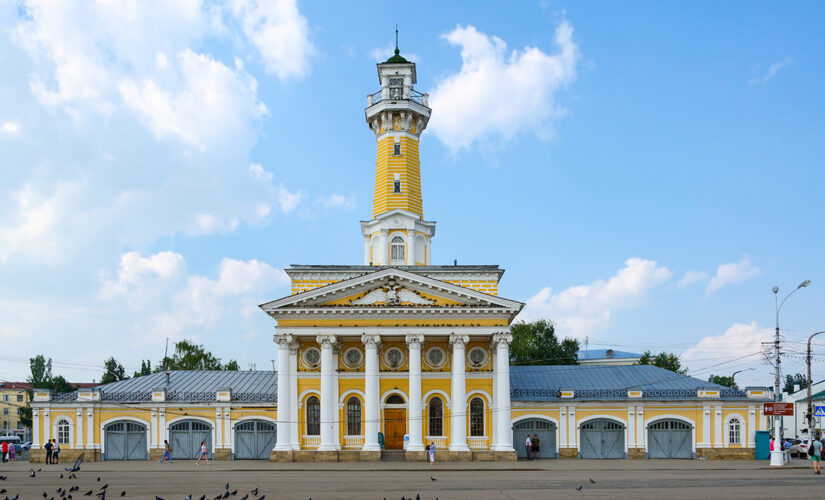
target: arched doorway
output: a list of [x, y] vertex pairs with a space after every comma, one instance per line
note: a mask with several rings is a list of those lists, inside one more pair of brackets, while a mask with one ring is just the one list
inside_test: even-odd
[[276, 443], [276, 427], [273, 423], [260, 420], [248, 420], [236, 424], [234, 428], [234, 459], [268, 460], [273, 449]]
[[104, 429], [105, 439], [105, 447], [104, 454], [105, 460], [148, 460], [146, 426], [141, 424], [129, 421], [118, 421], [106, 425]]
[[196, 420], [187, 420], [174, 423], [169, 426], [169, 442], [172, 447], [172, 459], [194, 459], [199, 457], [201, 443], [205, 441], [210, 454], [210, 459], [213, 456], [214, 450], [212, 450], [212, 428], [209, 424]]
[[673, 419], [663, 419], [648, 424], [648, 458], [662, 458], [667, 459], [682, 458], [693, 459], [692, 426], [688, 423]]
[[595, 419], [581, 424], [580, 429], [580, 458], [601, 459], [613, 459], [626, 457], [625, 448], [625, 428], [623, 424], [614, 420], [604, 419]]
[[385, 449], [390, 450], [399, 450], [403, 449], [403, 439], [406, 432], [406, 404], [403, 398], [397, 394], [392, 394], [385, 399], [384, 412], [384, 425]]
[[516, 422], [513, 426], [513, 444], [519, 458], [528, 458], [525, 445], [526, 438], [528, 434], [532, 437], [538, 434], [540, 442], [540, 458], [557, 458], [557, 452], [556, 437], [557, 431], [555, 423], [546, 419], [536, 418], [531, 418]]

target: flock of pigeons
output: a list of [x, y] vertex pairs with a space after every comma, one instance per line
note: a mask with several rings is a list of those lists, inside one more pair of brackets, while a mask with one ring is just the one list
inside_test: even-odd
[[[42, 496], [44, 500], [73, 500], [74, 496], [81, 497], [90, 497], [94, 495], [100, 500], [105, 500], [108, 493], [109, 484], [105, 483], [99, 488], [91, 489], [82, 494], [78, 493], [80, 489], [78, 485], [73, 485], [68, 489], [61, 487], [56, 490], [56, 494], [50, 496], [47, 492], [43, 492]], [[227, 499], [231, 496], [237, 496], [239, 490], [235, 489], [230, 492], [230, 483], [225, 483], [224, 490], [213, 497], [208, 497], [204, 494], [197, 500], [223, 500]], [[77, 479], [76, 473], [81, 469], [82, 457], [79, 457], [72, 467], [65, 467], [66, 475], [62, 473], [59, 475], [60, 479]], [[265, 500], [266, 495], [258, 496], [260, 490], [256, 487], [237, 500]], [[29, 469], [29, 478], [36, 478], [38, 473], [42, 471], [39, 467], [37, 470]], [[16, 493], [13, 497], [5, 496], [1, 500], [20, 500], [20, 494]], [[7, 489], [0, 487], [0, 496], [6, 495]], [[119, 495], [121, 497], [127, 497], [127, 490], [122, 490]], [[183, 500], [193, 500], [191, 493]], [[0, 481], [5, 481], [8, 476], [0, 476]], [[165, 500], [156, 495], [155, 500]], [[101, 478], [97, 476], [96, 481], [100, 482]], [[95, 489], [100, 489], [96, 493]]]

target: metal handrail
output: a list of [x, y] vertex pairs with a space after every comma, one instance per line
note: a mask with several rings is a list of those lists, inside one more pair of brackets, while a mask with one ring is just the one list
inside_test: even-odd
[[[403, 100], [410, 100], [419, 104], [426, 106], [428, 105], [428, 94], [422, 93], [410, 87], [404, 87], [404, 94], [409, 97], [399, 98], [393, 98], [392, 101]], [[384, 89], [383, 88], [371, 94], [368, 94], [368, 102], [370, 106], [378, 103], [384, 100], [383, 93]], [[391, 100], [388, 96], [385, 100]]]

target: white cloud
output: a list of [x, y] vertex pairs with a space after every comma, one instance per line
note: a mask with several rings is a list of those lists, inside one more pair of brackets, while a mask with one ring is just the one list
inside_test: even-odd
[[355, 200], [351, 197], [333, 193], [327, 196], [320, 198], [320, 204], [324, 207], [329, 209], [336, 208], [347, 210], [353, 210], [355, 207]]
[[[771, 328], [759, 327], [755, 321], [748, 324], [735, 323], [723, 333], [719, 335], [704, 337], [696, 344], [685, 351], [681, 357], [682, 361], [697, 363], [703, 360], [711, 360], [724, 356], [732, 361], [741, 361], [734, 359], [752, 355], [754, 357], [742, 359], [748, 359], [752, 362], [757, 362], [761, 359], [757, 354], [762, 352], [762, 342], [771, 340], [773, 332]], [[707, 361], [707, 364], [712, 364], [711, 361]]]
[[556, 323], [557, 331], [561, 336], [583, 337], [601, 329], [610, 321], [612, 314], [616, 311], [641, 305], [647, 298], [650, 291], [668, 280], [672, 277], [672, 272], [667, 268], [659, 265], [654, 261], [638, 258], [630, 258], [616, 274], [606, 280], [599, 279], [587, 285], [575, 286], [554, 294], [551, 288], [544, 288], [528, 300], [524, 309], [518, 318], [528, 320], [547, 318]]
[[19, 131], [19, 124], [9, 121], [5, 121], [0, 128], [0, 133], [8, 135], [16, 135]]
[[272, 173], [266, 170], [260, 164], [254, 163], [249, 166], [250, 175], [255, 179], [266, 184], [271, 183], [274, 177]]
[[695, 283], [708, 280], [709, 278], [708, 274], [703, 271], [687, 271], [683, 276], [677, 283], [677, 288], [685, 288]]
[[281, 187], [278, 189], [277, 202], [280, 209], [283, 213], [288, 213], [295, 209], [302, 200], [304, 195], [301, 191], [293, 192], [288, 191], [285, 187]]
[[431, 93], [432, 107], [437, 110], [428, 127], [446, 145], [454, 150], [469, 147], [472, 143], [488, 138], [496, 138], [505, 141], [522, 132], [533, 132], [543, 138], [552, 134], [552, 121], [564, 111], [555, 102], [556, 91], [568, 86], [575, 78], [579, 53], [577, 45], [573, 40], [573, 27], [564, 20], [555, 31], [555, 40], [559, 52], [549, 55], [537, 47], [525, 47], [522, 51], [514, 50], [508, 54], [505, 40], [479, 32], [474, 26], [460, 26], [443, 36], [450, 44], [461, 47], [462, 66], [460, 71], [445, 78]]
[[784, 60], [776, 62], [770, 65], [767, 74], [761, 77], [752, 79], [748, 82], [751, 86], [756, 84], [765, 82], [774, 78], [779, 71], [783, 68], [791, 64], [793, 59], [789, 58], [785, 58]]
[[[120, 82], [118, 88], [126, 106], [134, 111], [158, 139], [171, 136], [204, 150], [207, 145], [222, 141], [233, 132], [244, 128], [250, 120], [264, 115], [267, 111], [265, 105], [257, 100], [256, 93], [257, 83], [252, 77], [231, 69], [208, 56], [185, 49], [177, 57], [179, 74], [171, 75], [162, 74], [159, 78], [148, 78], [138, 82], [128, 78]], [[177, 82], [163, 84], [161, 80]]]
[[300, 13], [295, 0], [260, 1], [256, 0], [233, 0], [232, 11], [239, 20], [245, 34], [258, 50], [268, 72], [277, 74], [279, 78], [302, 77], [309, 72], [309, 60], [317, 52], [308, 37], [309, 30], [307, 19]]
[[750, 260], [747, 256], [742, 258], [739, 262], [723, 264], [717, 267], [717, 271], [707, 286], [706, 290], [706, 294], [710, 295], [724, 286], [741, 282], [757, 276], [762, 271], [756, 266], [752, 265]]
[[165, 251], [143, 258], [138, 252], [130, 252], [122, 254], [116, 280], [105, 280], [101, 286], [100, 297], [109, 300], [128, 294], [136, 289], [146, 285], [147, 281], [157, 278], [165, 281], [185, 272], [185, 263], [182, 255], [176, 252]]

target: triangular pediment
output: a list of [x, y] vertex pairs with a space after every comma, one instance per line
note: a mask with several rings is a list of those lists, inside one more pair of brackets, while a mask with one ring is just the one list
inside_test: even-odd
[[517, 313], [523, 305], [519, 302], [484, 293], [397, 268], [385, 268], [375, 272], [340, 282], [320, 287], [261, 305], [264, 310], [270, 314], [279, 310], [301, 308], [322, 309], [391, 307], [408, 308], [494, 308]]

